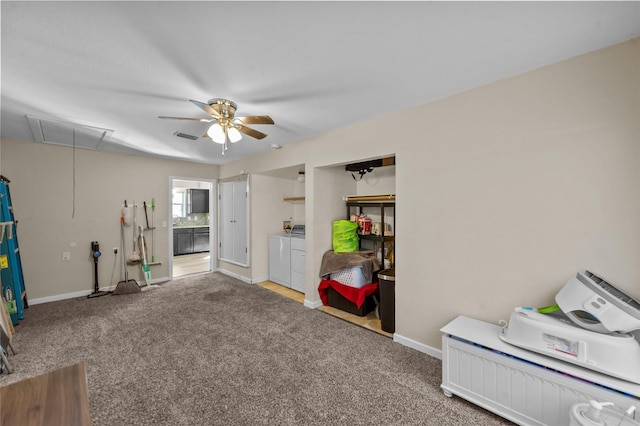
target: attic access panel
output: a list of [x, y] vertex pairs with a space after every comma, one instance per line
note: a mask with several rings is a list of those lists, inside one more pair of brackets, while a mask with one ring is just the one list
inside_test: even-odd
[[40, 118], [31, 116], [27, 116], [28, 123], [35, 141], [50, 144], [69, 146], [97, 150], [100, 144], [104, 141], [109, 139], [114, 131], [107, 129], [80, 124], [72, 122]]

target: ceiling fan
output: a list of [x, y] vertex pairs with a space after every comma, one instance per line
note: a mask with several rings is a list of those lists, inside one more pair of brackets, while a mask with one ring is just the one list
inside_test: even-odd
[[228, 148], [228, 140], [232, 143], [238, 142], [244, 134], [260, 140], [264, 138], [268, 135], [247, 126], [247, 124], [274, 124], [273, 119], [269, 115], [255, 116], [236, 117], [235, 113], [237, 109], [237, 105], [230, 100], [218, 98], [214, 98], [205, 103], [194, 100], [189, 101], [207, 113], [212, 118], [198, 118], [178, 117], [158, 116], [162, 119], [169, 119], [186, 120], [213, 123], [202, 137], [210, 137], [213, 141], [222, 145], [222, 156]]

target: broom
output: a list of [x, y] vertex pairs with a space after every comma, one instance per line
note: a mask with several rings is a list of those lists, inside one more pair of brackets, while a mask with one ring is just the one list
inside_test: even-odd
[[112, 293], [112, 295], [128, 294], [133, 293], [137, 293], [141, 292], [140, 287], [134, 279], [128, 279], [128, 272], [126, 263], [125, 258], [125, 253], [126, 245], [125, 247], [124, 228], [124, 216], [122, 216], [120, 221], [121, 225], [122, 255], [121, 253], [124, 272], [125, 277], [124, 281], [119, 281], [115, 289]]

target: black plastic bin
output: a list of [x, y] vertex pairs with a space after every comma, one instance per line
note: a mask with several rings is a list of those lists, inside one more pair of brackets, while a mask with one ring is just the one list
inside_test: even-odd
[[364, 302], [359, 309], [356, 304], [348, 300], [337, 291], [330, 286], [326, 288], [327, 301], [328, 305], [346, 312], [359, 316], [366, 316], [367, 314], [375, 309], [375, 301], [372, 294], [366, 297]]
[[378, 272], [380, 298], [379, 309], [379, 314], [381, 322], [381, 327], [383, 331], [390, 333], [395, 333], [395, 268], [391, 268]]

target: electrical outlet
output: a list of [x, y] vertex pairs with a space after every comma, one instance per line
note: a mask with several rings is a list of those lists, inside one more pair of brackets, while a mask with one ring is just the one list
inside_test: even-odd
[[63, 252], [62, 255], [62, 260], [65, 261], [69, 261], [71, 258], [71, 253], [69, 252]]
[[118, 247], [113, 247], [113, 253], [116, 254], [118, 253]]

